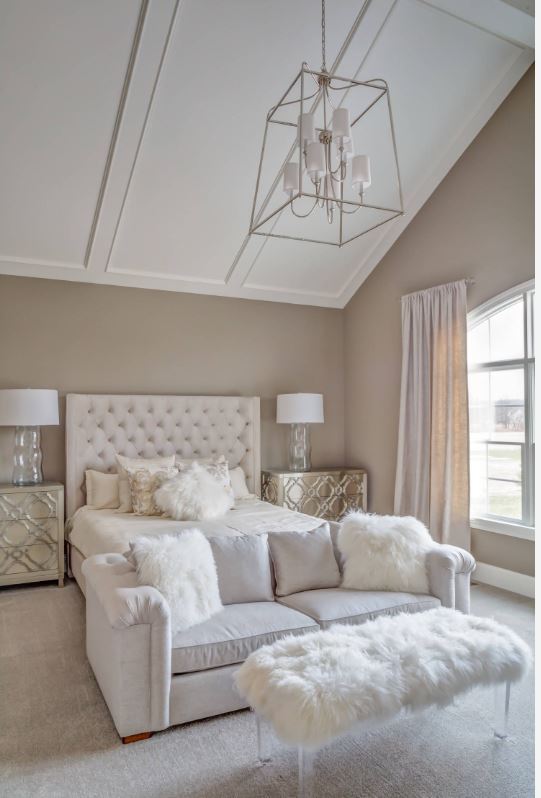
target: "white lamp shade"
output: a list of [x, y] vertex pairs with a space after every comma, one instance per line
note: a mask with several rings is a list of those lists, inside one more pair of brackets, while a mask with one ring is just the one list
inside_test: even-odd
[[325, 151], [323, 143], [317, 142], [311, 142], [307, 144], [306, 153], [306, 168], [309, 174], [316, 178], [322, 177], [325, 172]]
[[41, 389], [5, 389], [0, 391], [0, 426], [36, 426], [59, 425], [58, 400], [58, 394], [57, 390]]
[[370, 160], [367, 155], [355, 155], [352, 160], [352, 181], [353, 185], [362, 183], [364, 188], [368, 188], [371, 184], [371, 175]]
[[284, 423], [288, 424], [299, 423], [324, 423], [323, 400], [323, 394], [295, 393], [297, 394], [283, 394], [277, 396], [277, 423]]
[[290, 162], [285, 165], [284, 170], [283, 188], [285, 192], [296, 192], [299, 187], [299, 165], [295, 162]]
[[349, 109], [345, 108], [338, 108], [334, 110], [332, 119], [333, 137], [346, 138], [351, 137], [351, 133]]
[[302, 145], [316, 140], [315, 118], [313, 113], [304, 113], [298, 117], [298, 126], [300, 133], [301, 140], [300, 142]]

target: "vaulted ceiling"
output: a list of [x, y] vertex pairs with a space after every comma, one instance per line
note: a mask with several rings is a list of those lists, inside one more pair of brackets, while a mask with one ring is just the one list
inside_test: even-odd
[[[491, 0], [371, 0], [359, 25], [362, 0], [327, 0], [327, 53], [338, 74], [362, 79], [385, 78], [390, 86], [406, 214], [341, 248], [247, 235], [266, 114], [292, 81], [304, 60], [318, 69], [320, 61], [319, 3], [314, 0], [65, 0], [0, 0], [0, 273], [291, 302], [334, 307], [344, 306], [533, 61], [533, 18], [515, 5]], [[377, 126], [371, 131], [371, 154], [375, 159], [384, 143]], [[281, 165], [284, 152], [270, 153]], [[348, 34], [350, 43], [336, 59]]]

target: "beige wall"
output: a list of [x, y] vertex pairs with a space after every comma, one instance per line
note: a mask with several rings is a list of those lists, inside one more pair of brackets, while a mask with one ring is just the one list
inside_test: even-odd
[[[275, 424], [275, 395], [281, 392], [323, 392], [325, 403], [325, 424], [313, 428], [313, 462], [319, 465], [344, 463], [343, 315], [341, 311], [272, 303], [14, 277], [0, 277], [0, 387], [51, 387], [63, 392], [258, 395], [262, 397], [262, 465], [282, 465], [287, 459], [286, 428]], [[64, 478], [64, 427], [43, 429], [44, 473], [47, 478]], [[10, 478], [13, 429], [0, 429], [0, 481]]]
[[[369, 471], [369, 506], [375, 512], [390, 512], [393, 506], [401, 364], [400, 298], [403, 294], [465, 277], [472, 277], [476, 283], [467, 290], [471, 309], [507, 288], [534, 276], [533, 144], [534, 77], [532, 68], [513, 91], [350, 302], [345, 311], [346, 427], [346, 458], [350, 465], [365, 465]], [[533, 573], [533, 543], [478, 531], [473, 534], [473, 550], [479, 560], [529, 574]]]

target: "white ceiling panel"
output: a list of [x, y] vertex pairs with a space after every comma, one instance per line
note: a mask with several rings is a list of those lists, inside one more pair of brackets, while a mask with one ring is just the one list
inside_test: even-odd
[[[404, 197], [404, 215], [341, 248], [247, 235], [266, 115], [297, 74], [304, 59], [316, 70], [320, 65], [320, 10], [315, 0], [227, 0], [141, 0], [42, 0], [0, 0], [0, 109], [4, 126], [0, 143], [0, 272], [320, 305], [343, 307], [533, 61], [533, 18], [502, 0], [375, 0], [327, 0], [327, 62], [338, 75], [360, 79], [383, 78], [389, 83]], [[399, 207], [388, 116], [382, 100], [363, 120], [355, 146], [371, 155], [373, 184], [365, 199], [372, 204]], [[286, 127], [268, 143], [262, 175], [262, 199], [288, 154], [290, 136]], [[323, 216], [311, 215], [300, 234], [321, 238], [328, 228]], [[297, 234], [299, 224], [286, 209], [273, 230], [283, 235]], [[353, 235], [361, 218], [370, 224], [383, 220], [379, 212], [364, 210], [346, 221]]]
[[132, 0], [77, 2], [73, 0], [0, 0], [0, 111], [1, 119], [0, 164], [0, 254], [1, 260], [83, 267], [140, 10], [139, 3]]

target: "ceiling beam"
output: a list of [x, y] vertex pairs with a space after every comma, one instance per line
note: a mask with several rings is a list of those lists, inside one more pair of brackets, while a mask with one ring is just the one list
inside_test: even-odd
[[88, 272], [105, 272], [124, 206], [136, 161], [170, 39], [173, 25], [182, 0], [161, 0], [157, 3], [143, 0], [140, 18], [120, 103], [96, 213], [95, 219], [87, 251], [86, 266]]
[[427, 5], [431, 6], [460, 20], [520, 46], [533, 49], [535, 45], [535, 21], [533, 17], [501, 0], [448, 0], [416, 0]]

